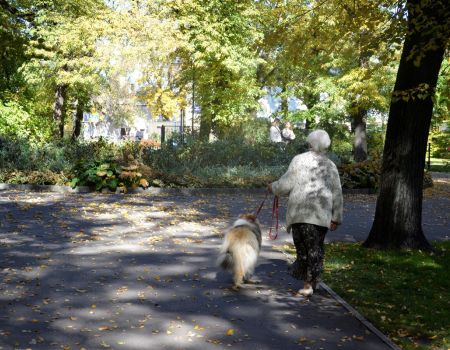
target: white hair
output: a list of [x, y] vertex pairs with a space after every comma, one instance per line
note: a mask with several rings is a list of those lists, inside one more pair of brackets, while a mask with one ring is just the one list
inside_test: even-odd
[[323, 152], [330, 146], [331, 142], [330, 138], [327, 132], [323, 130], [316, 130], [311, 132], [308, 136], [306, 140], [307, 142], [310, 146], [313, 151], [319, 152]]

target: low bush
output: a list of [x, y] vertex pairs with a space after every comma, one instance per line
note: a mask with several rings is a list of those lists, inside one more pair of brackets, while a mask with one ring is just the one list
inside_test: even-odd
[[49, 170], [40, 171], [32, 170], [9, 170], [0, 168], [0, 182], [8, 183], [13, 184], [25, 184], [48, 185], [66, 185], [69, 181], [67, 176], [63, 172], [59, 173], [53, 172]]
[[379, 157], [382, 155], [384, 146], [385, 130], [384, 131], [381, 127], [377, 127], [373, 126], [371, 128], [367, 130], [367, 146], [368, 152], [371, 157]]
[[232, 187], [246, 188], [265, 187], [269, 183], [274, 181], [280, 177], [286, 170], [287, 166], [276, 166], [257, 168], [250, 166], [238, 166], [234, 167], [218, 166], [212, 166], [210, 167], [200, 168], [193, 171], [187, 171], [183, 173], [178, 171], [173, 171], [166, 173], [160, 173], [149, 180], [151, 185], [159, 187], [184, 187], [209, 188]]
[[160, 149], [145, 149], [143, 155], [144, 162], [151, 167], [163, 172], [172, 172], [177, 169], [180, 172], [192, 172], [199, 168], [224, 166], [229, 167], [251, 166], [255, 167], [288, 165], [291, 159], [297, 154], [306, 150], [306, 145], [304, 139], [300, 137], [290, 144], [276, 144], [269, 141], [264, 141], [257, 143], [251, 143], [239, 137], [235, 137], [213, 142], [204, 142], [188, 139], [184, 145], [177, 142], [179, 146], [174, 147], [170, 141]]
[[77, 170], [75, 176], [71, 181], [70, 184], [72, 187], [81, 186], [94, 186], [96, 190], [100, 190], [103, 188], [108, 188], [115, 191], [119, 184], [119, 180], [118, 176], [120, 173], [120, 168], [117, 164], [113, 163], [93, 162], [87, 163], [81, 163], [79, 168]]
[[[338, 167], [342, 187], [346, 189], [355, 189], [368, 188], [376, 190], [379, 188], [379, 182], [382, 162], [380, 158], [374, 158], [376, 159], [367, 160], [363, 162], [342, 165]], [[427, 171], [424, 171], [423, 188], [427, 188], [433, 186], [433, 182], [431, 174]]]
[[146, 178], [154, 176], [144, 164], [134, 158], [132, 153], [139, 152], [139, 145], [135, 146], [127, 142], [121, 149], [122, 157], [118, 156], [114, 157], [110, 154], [101, 159], [88, 161], [84, 160], [78, 161], [73, 169], [73, 176], [70, 182], [71, 187], [82, 186], [88, 186], [95, 187], [96, 190], [101, 190], [105, 188], [115, 192], [116, 188], [125, 193], [129, 188], [136, 188], [140, 186], [146, 188], [149, 184]]
[[[116, 160], [122, 159], [124, 154], [130, 154], [133, 146], [127, 145], [121, 147], [101, 139], [92, 142], [78, 141], [72, 141], [66, 139], [40, 145], [29, 142], [25, 139], [0, 137], [0, 169], [1, 176], [0, 181], [11, 183], [54, 184], [66, 184], [71, 180], [72, 185], [83, 185], [94, 186], [99, 189], [106, 187], [114, 189], [122, 183], [124, 188], [133, 187], [136, 181], [139, 182], [142, 178], [136, 179], [129, 173], [125, 172], [116, 184], [109, 176], [109, 171], [116, 173], [116, 169], [107, 169], [108, 176], [96, 176], [100, 171], [99, 167], [112, 160], [112, 167]], [[117, 167], [118, 170], [131, 165], [124, 163]]]
[[[281, 176], [294, 156], [307, 150], [303, 135], [299, 135], [293, 144], [274, 144], [265, 139], [259, 142], [236, 135], [229, 138], [208, 143], [188, 138], [182, 144], [179, 139], [175, 139], [159, 148], [159, 142], [127, 142], [119, 144], [110, 143], [102, 139], [92, 142], [63, 140], [38, 146], [31, 145], [24, 140], [0, 138], [0, 181], [14, 183], [60, 184], [71, 182], [72, 186], [85, 185], [99, 189], [106, 188], [113, 190], [117, 188], [124, 190], [138, 186], [147, 186], [147, 180], [152, 186], [169, 187], [261, 187]], [[342, 156], [333, 152], [328, 155], [338, 166], [343, 187], [350, 189], [367, 188], [378, 189], [381, 161], [377, 158], [359, 163], [341, 164]], [[424, 186], [432, 185], [431, 175], [425, 174]]]
[[346, 164], [339, 167], [339, 172], [341, 180], [341, 184], [343, 188], [350, 189], [371, 188], [376, 190], [379, 186], [379, 179], [381, 167], [381, 159], [374, 159], [372, 160], [367, 160], [363, 162]]
[[429, 137], [429, 141], [431, 144], [431, 156], [437, 158], [450, 159], [450, 131], [431, 131]]
[[50, 170], [54, 172], [62, 172], [71, 173], [75, 165], [80, 162], [87, 162], [93, 160], [101, 160], [120, 156], [120, 147], [114, 144], [101, 139], [89, 142], [85, 141], [72, 141], [67, 139], [56, 141], [51, 143], [37, 144], [30, 143], [27, 139], [8, 138], [0, 136], [0, 168], [21, 170], [38, 171]]

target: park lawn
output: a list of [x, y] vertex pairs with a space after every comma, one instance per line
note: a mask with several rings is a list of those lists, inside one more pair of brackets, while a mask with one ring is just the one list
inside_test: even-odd
[[[450, 349], [450, 241], [433, 243], [438, 250], [432, 254], [419, 251], [384, 251], [362, 248], [360, 244], [348, 243], [331, 243], [326, 245], [325, 263], [323, 280], [346, 301], [353, 306], [379, 329], [390, 337], [393, 341], [404, 349]], [[288, 251], [293, 254], [293, 247], [289, 247]]]
[[[439, 172], [450, 172], [450, 159], [440, 158], [431, 158], [430, 161], [430, 171]], [[428, 163], [427, 164], [428, 159], [427, 158], [426, 163], [427, 165]]]

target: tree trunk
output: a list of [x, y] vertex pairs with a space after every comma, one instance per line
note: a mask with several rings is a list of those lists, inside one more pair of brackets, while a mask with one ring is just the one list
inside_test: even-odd
[[209, 140], [209, 136], [211, 132], [212, 128], [212, 116], [208, 113], [205, 110], [205, 113], [201, 113], [200, 118], [200, 122], [199, 139], [202, 141], [207, 141]]
[[79, 99], [78, 101], [74, 120], [74, 125], [72, 135], [72, 140], [76, 140], [80, 136], [81, 130], [82, 121], [83, 119], [84, 105]]
[[365, 118], [368, 111], [362, 109], [358, 109], [352, 117], [352, 123], [354, 134], [354, 158], [355, 162], [361, 162], [367, 160], [367, 143], [366, 122]]
[[[312, 109], [318, 102], [320, 99], [320, 95], [309, 92], [305, 92], [302, 97], [303, 97], [303, 102], [306, 106], [308, 110]], [[305, 122], [305, 132], [309, 132], [312, 126], [312, 121], [308, 118]]]
[[55, 138], [63, 138], [64, 134], [65, 105], [64, 104], [66, 95], [67, 85], [57, 84], [55, 92], [55, 100], [53, 114], [53, 119], [55, 123], [54, 134]]
[[286, 121], [288, 116], [288, 100], [287, 87], [285, 82], [283, 82], [282, 85], [281, 103], [280, 108], [281, 116], [284, 121]]
[[308, 132], [309, 132], [310, 128], [311, 130], [312, 125], [312, 121], [308, 119], [305, 122], [305, 131]]
[[[390, 108], [383, 158], [380, 189], [373, 226], [367, 239], [364, 243], [365, 247], [405, 249], [432, 249], [422, 231], [422, 215], [423, 179], [427, 141], [433, 106], [432, 100], [448, 37], [446, 26], [450, 19], [450, 2], [446, 1], [424, 2], [420, 0], [409, 0], [407, 4], [408, 10], [408, 32], [406, 36]], [[417, 22], [428, 28], [416, 28]], [[431, 43], [436, 47], [433, 51], [427, 46]], [[423, 55], [418, 63], [417, 52]]]

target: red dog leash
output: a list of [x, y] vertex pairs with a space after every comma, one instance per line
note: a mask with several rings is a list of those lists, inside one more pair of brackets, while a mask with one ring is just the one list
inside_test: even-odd
[[[270, 227], [269, 232], [269, 238], [270, 240], [274, 240], [277, 239], [278, 234], [279, 230], [278, 210], [279, 206], [279, 201], [278, 196], [274, 196], [272, 210], [272, 214]], [[273, 236], [272, 234], [273, 224], [274, 216], [276, 219], [275, 232]]]
[[[270, 240], [274, 240], [277, 238], [279, 230], [279, 226], [278, 213], [279, 203], [278, 196], [274, 196], [272, 208], [272, 213], [271, 222], [269, 230], [269, 238]], [[266, 191], [265, 196], [263, 200], [257, 210], [255, 216], [257, 217], [259, 214], [268, 196], [269, 192], [270, 191]], [[272, 233], [274, 216], [276, 219], [275, 233], [273, 235]]]

